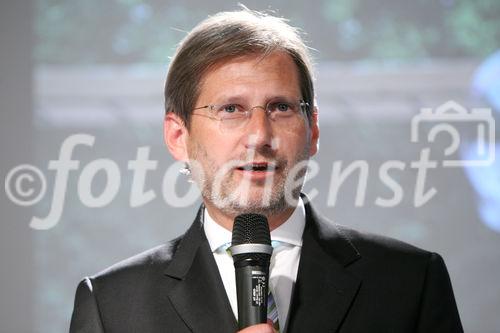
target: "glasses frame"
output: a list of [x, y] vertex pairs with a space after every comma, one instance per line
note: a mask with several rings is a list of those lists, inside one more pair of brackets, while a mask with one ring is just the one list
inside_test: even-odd
[[[254, 106], [248, 109], [249, 110], [244, 110], [245, 117], [241, 118], [246, 120], [250, 119], [253, 109], [259, 108], [265, 111], [268, 118], [273, 120], [275, 119], [270, 118], [271, 113], [277, 111], [272, 111], [269, 105], [278, 103], [280, 102], [269, 101], [265, 106], [259, 105]], [[236, 103], [228, 103], [226, 104], [208, 104], [204, 106], [196, 107], [193, 110], [209, 109], [212, 112], [216, 111], [216, 109], [222, 106], [227, 105], [238, 104]], [[307, 114], [309, 111], [310, 105], [302, 99], [300, 99], [297, 104], [303, 114], [307, 116]], [[221, 119], [214, 115], [210, 115], [198, 113], [193, 112], [192, 115], [197, 115], [206, 117], [223, 123], [223, 119]]]

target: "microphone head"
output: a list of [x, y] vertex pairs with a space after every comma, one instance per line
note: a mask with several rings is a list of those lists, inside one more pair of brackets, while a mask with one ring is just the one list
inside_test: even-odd
[[238, 215], [235, 219], [232, 234], [232, 243], [230, 249], [235, 266], [247, 265], [251, 265], [257, 262], [262, 265], [268, 267], [273, 249], [271, 245], [271, 240], [269, 227], [267, 219], [264, 215], [249, 213]]
[[260, 244], [271, 245], [271, 240], [269, 227], [267, 219], [264, 215], [248, 213], [236, 216], [233, 227], [232, 236], [232, 246], [244, 244]]

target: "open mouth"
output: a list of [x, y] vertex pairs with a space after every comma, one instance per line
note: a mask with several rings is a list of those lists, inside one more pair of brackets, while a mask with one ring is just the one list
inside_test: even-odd
[[251, 163], [247, 164], [237, 167], [238, 170], [243, 171], [265, 172], [275, 171], [277, 168], [275, 164], [273, 163], [261, 162], [257, 162], [259, 163]]

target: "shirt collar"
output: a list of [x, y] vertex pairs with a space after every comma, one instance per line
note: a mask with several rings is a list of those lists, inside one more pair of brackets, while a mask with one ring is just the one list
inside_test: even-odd
[[204, 216], [204, 225], [203, 223], [205, 233], [209, 243], [212, 252], [214, 252], [222, 246], [231, 243], [232, 236], [232, 232], [223, 227], [217, 223], [213, 219], [209, 214], [207, 209], [205, 207]]
[[303, 202], [301, 198], [299, 198], [298, 203], [294, 211], [287, 221], [271, 232], [271, 240], [293, 245], [296, 246], [302, 246], [302, 237], [305, 226], [305, 208]]
[[[277, 228], [271, 232], [271, 240], [293, 245], [294, 246], [302, 246], [302, 236], [305, 225], [305, 208], [302, 200], [300, 197], [297, 205], [291, 216], [282, 224]], [[217, 223], [215, 221], [209, 214], [207, 209], [205, 207], [204, 218], [204, 230], [212, 252], [214, 252], [222, 246], [231, 243], [232, 233]]]

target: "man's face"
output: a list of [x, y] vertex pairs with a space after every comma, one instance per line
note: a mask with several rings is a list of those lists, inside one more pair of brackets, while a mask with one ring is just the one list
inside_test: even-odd
[[[286, 127], [279, 121], [269, 119], [263, 108], [254, 108], [246, 125], [236, 130], [226, 130], [220, 121], [205, 116], [212, 115], [208, 109], [198, 109], [191, 119], [191, 124], [187, 138], [187, 150], [194, 179], [200, 187], [205, 203], [216, 207], [226, 214], [233, 215], [245, 212], [253, 212], [268, 215], [277, 214], [286, 208], [287, 198], [298, 196], [297, 185], [292, 195], [286, 179], [293, 182], [297, 177], [289, 177], [290, 172], [303, 177], [305, 168], [296, 166], [299, 162], [305, 161], [316, 152], [318, 132], [316, 115], [311, 126], [305, 115], [299, 112], [293, 121], [288, 120]], [[268, 102], [283, 101], [291, 101], [298, 102], [301, 98], [297, 68], [290, 56], [282, 52], [275, 52], [263, 58], [259, 55], [251, 55], [230, 59], [216, 66], [205, 74], [200, 85], [200, 94], [195, 106], [235, 104], [248, 107], [265, 106]]]

